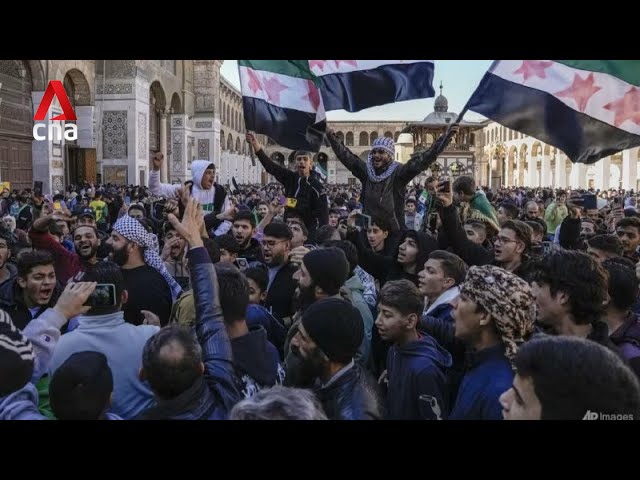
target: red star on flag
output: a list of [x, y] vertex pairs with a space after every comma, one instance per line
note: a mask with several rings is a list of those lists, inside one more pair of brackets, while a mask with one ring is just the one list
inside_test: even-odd
[[340, 64], [340, 63], [344, 63], [348, 65], [350, 65], [354, 67], [357, 67], [357, 61], [355, 60], [334, 60], [337, 68], [339, 68]]
[[522, 74], [525, 82], [531, 77], [534, 76], [541, 78], [546, 78], [545, 70], [550, 67], [554, 63], [551, 61], [524, 60], [520, 68], [513, 72], [513, 74]]
[[631, 120], [635, 124], [640, 126], [640, 89], [634, 86], [632, 86], [625, 94], [623, 98], [607, 104], [603, 108], [615, 112], [614, 125], [618, 127], [627, 120]]
[[248, 86], [254, 95], [259, 91], [263, 89], [260, 78], [256, 71], [249, 68], [246, 71], [249, 77]]
[[590, 98], [597, 92], [602, 89], [602, 87], [594, 85], [595, 80], [592, 72], [585, 78], [583, 80], [577, 72], [574, 77], [572, 85], [561, 91], [553, 94], [557, 97], [567, 97], [573, 99], [577, 106], [580, 112], [584, 112]]
[[273, 76], [264, 82], [263, 86], [268, 98], [270, 102], [276, 104], [280, 104], [280, 93], [289, 88], [280, 82], [277, 77]]
[[318, 70], [323, 71], [324, 67], [327, 62], [326, 60], [309, 60], [309, 66], [312, 71], [316, 66]]
[[320, 94], [319, 90], [316, 86], [313, 81], [307, 79], [307, 94], [302, 98], [309, 101], [313, 107], [316, 112], [320, 104]]

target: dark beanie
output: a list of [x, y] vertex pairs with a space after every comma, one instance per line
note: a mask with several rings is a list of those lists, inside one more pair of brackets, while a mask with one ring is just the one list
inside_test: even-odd
[[360, 312], [346, 301], [335, 298], [328, 298], [313, 303], [309, 308], [304, 311], [301, 323], [308, 335], [327, 356], [331, 361], [346, 364], [354, 357], [364, 337], [364, 326]]
[[0, 397], [6, 396], [19, 390], [29, 382], [33, 374], [34, 364], [34, 353], [31, 343], [13, 323], [11, 317], [4, 311], [0, 309]]
[[97, 420], [103, 412], [113, 390], [113, 376], [105, 354], [93, 351], [85, 351], [72, 354], [54, 373], [49, 386], [50, 401], [52, 409], [57, 419], [62, 420]]
[[341, 249], [334, 247], [312, 250], [303, 257], [303, 262], [311, 277], [315, 285], [319, 286], [329, 295], [336, 295], [339, 291], [341, 286], [346, 282], [350, 270], [348, 262], [344, 253]]

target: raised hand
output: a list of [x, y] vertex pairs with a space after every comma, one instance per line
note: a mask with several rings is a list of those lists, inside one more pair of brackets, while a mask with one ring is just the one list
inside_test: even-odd
[[258, 151], [262, 150], [262, 146], [255, 136], [255, 134], [251, 132], [247, 132], [246, 136], [246, 140], [252, 147], [255, 153], [260, 152]]
[[192, 198], [190, 198], [187, 204], [181, 221], [173, 214], [168, 214], [168, 219], [178, 233], [189, 243], [190, 247], [196, 247], [203, 246], [203, 242], [201, 236], [200, 226], [202, 221], [199, 217], [202, 216], [199, 202], [198, 202]]
[[161, 325], [159, 317], [154, 313], [150, 311], [145, 310], [141, 310], [141, 314], [142, 313], [144, 318], [143, 323], [145, 325], [152, 325], [160, 327]]
[[159, 171], [163, 162], [164, 156], [162, 153], [158, 153], [153, 156], [152, 162], [152, 166], [154, 171]]
[[89, 311], [92, 307], [84, 305], [96, 288], [97, 282], [76, 282], [78, 283], [69, 282], [60, 296], [54, 308], [54, 309], [68, 320], [78, 315], [83, 314]]

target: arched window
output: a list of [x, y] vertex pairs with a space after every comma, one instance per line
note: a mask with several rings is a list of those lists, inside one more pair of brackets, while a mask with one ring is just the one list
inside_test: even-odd
[[347, 132], [345, 140], [345, 145], [348, 146], [354, 146], [354, 136], [353, 132]]
[[236, 139], [235, 147], [235, 151], [238, 153], [240, 153], [241, 149], [240, 148], [240, 139], [238, 136]]
[[387, 131], [384, 133], [384, 137], [393, 139], [393, 133], [389, 131]]
[[369, 136], [367, 132], [361, 132], [359, 136], [359, 146], [368, 146], [369, 144]]
[[220, 133], [220, 146], [221, 150], [224, 150], [225, 148], [225, 135], [223, 130], [221, 130]]
[[336, 134], [337, 138], [342, 142], [344, 143], [344, 135], [342, 131], [338, 131]]
[[233, 141], [232, 136], [229, 132], [227, 140], [227, 150], [230, 150], [230, 152], [233, 148]]
[[373, 144], [374, 140], [378, 138], [378, 134], [377, 131], [372, 131], [370, 135], [370, 144]]

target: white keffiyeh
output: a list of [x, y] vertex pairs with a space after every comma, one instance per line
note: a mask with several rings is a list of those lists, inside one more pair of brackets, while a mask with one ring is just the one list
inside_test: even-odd
[[169, 285], [172, 293], [172, 299], [175, 301], [182, 291], [181, 287], [169, 273], [159, 255], [159, 244], [156, 236], [148, 232], [139, 221], [127, 215], [125, 215], [116, 221], [113, 229], [128, 240], [135, 243], [144, 249], [144, 259], [146, 264], [156, 269], [165, 279]]

